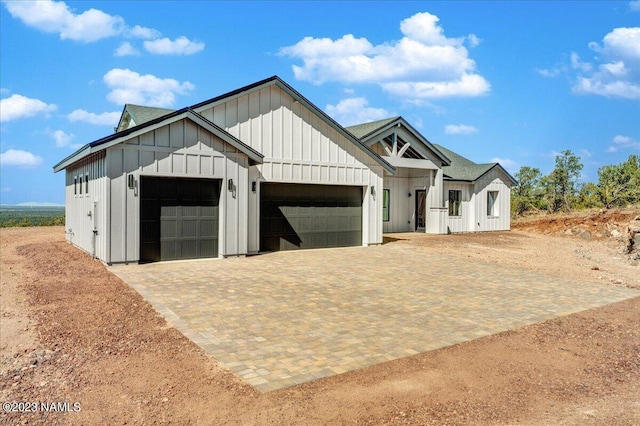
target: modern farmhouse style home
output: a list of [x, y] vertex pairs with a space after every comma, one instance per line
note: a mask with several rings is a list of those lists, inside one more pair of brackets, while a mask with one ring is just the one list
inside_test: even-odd
[[383, 232], [418, 231], [432, 233], [460, 232], [509, 229], [509, 191], [515, 180], [498, 164], [478, 165], [429, 142], [401, 117], [344, 128], [279, 78], [275, 76], [178, 111], [126, 104], [115, 133], [90, 143], [54, 166], [54, 172], [66, 171], [66, 231], [68, 241], [107, 263], [135, 262], [243, 255], [265, 251], [380, 244]]

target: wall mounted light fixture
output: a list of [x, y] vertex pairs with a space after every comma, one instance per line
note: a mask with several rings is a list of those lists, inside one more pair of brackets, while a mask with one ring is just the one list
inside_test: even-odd
[[374, 196], [375, 196], [376, 192], [375, 191], [375, 186], [371, 186], [371, 195]]
[[233, 191], [234, 186], [233, 181], [234, 180], [230, 179], [228, 181], [228, 191]]

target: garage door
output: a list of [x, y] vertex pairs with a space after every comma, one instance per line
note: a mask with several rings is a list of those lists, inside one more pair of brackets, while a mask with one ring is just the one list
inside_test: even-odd
[[314, 185], [265, 183], [261, 185], [260, 226], [260, 243], [261, 251], [271, 251], [314, 248], [352, 246], [362, 245], [362, 187], [348, 186]]
[[218, 250], [219, 201], [221, 181], [208, 179], [189, 179], [140, 177], [140, 195], [141, 199], [140, 210], [140, 261], [150, 261], [217, 257]]

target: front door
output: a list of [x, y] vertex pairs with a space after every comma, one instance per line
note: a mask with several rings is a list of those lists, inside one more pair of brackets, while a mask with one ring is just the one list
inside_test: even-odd
[[426, 190], [416, 190], [415, 205], [415, 215], [416, 219], [415, 224], [415, 229], [423, 231], [426, 225]]

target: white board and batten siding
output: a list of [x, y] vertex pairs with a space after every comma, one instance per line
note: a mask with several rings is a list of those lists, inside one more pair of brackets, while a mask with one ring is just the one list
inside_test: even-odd
[[[108, 166], [107, 175], [111, 181], [110, 190], [110, 216], [112, 233], [108, 263], [136, 261], [139, 259], [140, 236], [140, 176], [223, 179], [220, 201], [219, 248], [220, 256], [246, 253], [246, 226], [241, 226], [247, 222], [247, 201], [248, 197], [246, 185], [238, 184], [248, 180], [248, 156], [186, 118], [178, 121], [156, 128], [107, 149], [106, 158]], [[230, 178], [237, 182], [235, 191], [227, 191], [226, 181]], [[133, 189], [128, 187], [128, 177], [131, 173], [134, 177], [135, 185]]]
[[[500, 170], [493, 168], [474, 183], [444, 182], [444, 194], [448, 208], [448, 190], [460, 190], [462, 195], [461, 216], [454, 217], [447, 216], [448, 232], [454, 233], [465, 232], [496, 231], [510, 230], [510, 188], [504, 181], [508, 179]], [[493, 215], [489, 215], [487, 205], [489, 191], [497, 192], [497, 197]]]
[[[249, 195], [249, 209], [251, 213], [249, 220], [249, 251], [257, 251], [259, 243], [259, 182], [271, 182], [363, 186], [363, 245], [382, 243], [382, 205], [383, 167], [360, 148], [300, 102], [295, 101], [289, 94], [276, 85], [271, 85], [235, 97], [201, 107], [197, 112], [264, 155], [263, 163], [250, 168], [250, 183], [256, 180], [256, 191]], [[371, 195], [371, 187], [375, 188], [376, 195]]]
[[106, 161], [104, 153], [100, 152], [83, 159], [67, 168], [65, 172], [65, 232], [67, 240], [97, 258], [104, 259], [107, 252], [108, 226], [107, 204], [105, 200], [107, 196], [108, 180], [106, 173]]
[[[447, 209], [447, 231], [450, 233], [471, 232], [473, 229], [473, 223], [475, 211], [474, 203], [473, 184], [445, 182], [444, 187], [445, 206]], [[461, 191], [461, 199], [460, 216], [449, 216], [449, 190], [457, 190]]]
[[390, 202], [389, 221], [383, 223], [384, 232], [410, 232], [416, 230], [416, 191], [420, 190], [424, 190], [426, 195], [425, 206], [425, 220], [428, 228], [428, 222], [434, 219], [429, 215], [430, 207], [441, 207], [441, 193], [435, 185], [438, 173], [442, 174], [440, 170], [431, 170], [407, 169], [399, 168], [396, 176], [391, 177], [387, 176], [384, 180], [384, 188], [389, 190]]
[[[476, 181], [474, 190], [476, 199], [475, 226], [471, 231], [493, 231], [510, 230], [510, 187], [505, 184], [507, 177], [499, 169], [494, 168]], [[490, 217], [487, 213], [487, 199], [489, 191], [494, 191], [498, 193], [494, 210], [496, 214]]]

